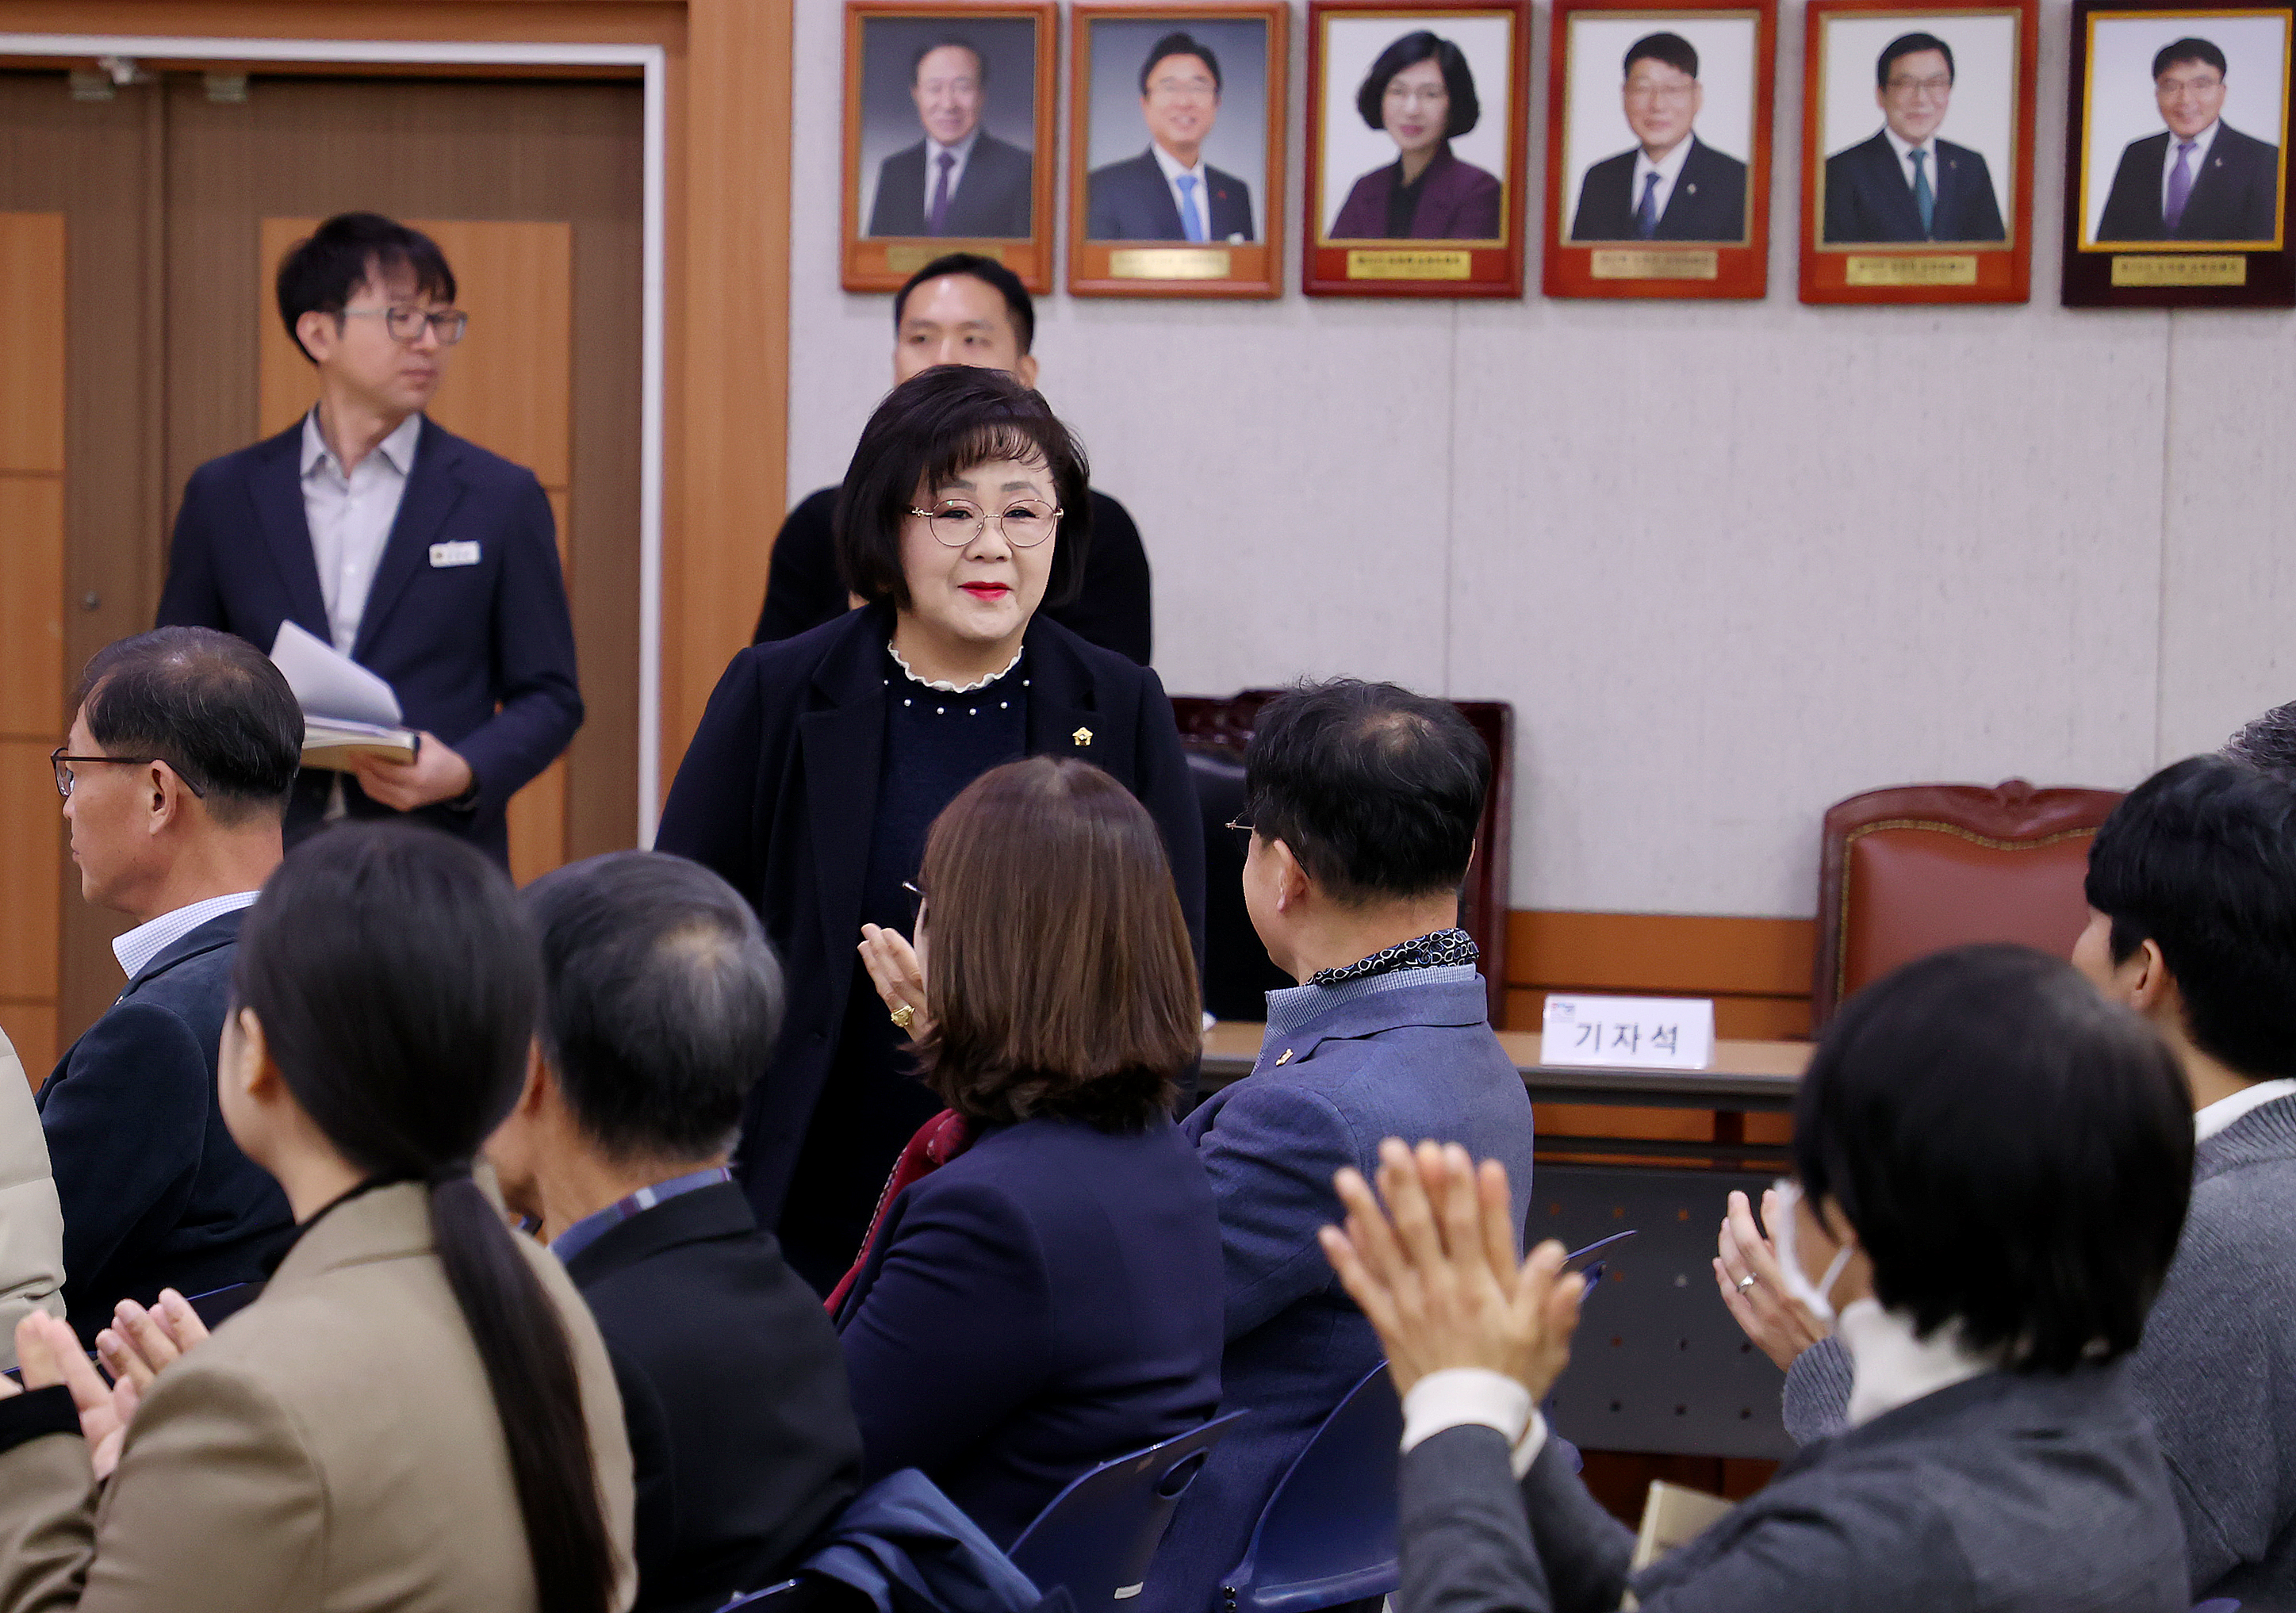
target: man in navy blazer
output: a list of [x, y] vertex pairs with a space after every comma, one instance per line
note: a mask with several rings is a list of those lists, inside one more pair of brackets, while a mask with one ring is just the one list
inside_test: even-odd
[[1139, 75], [1142, 113], [1152, 143], [1144, 154], [1095, 169], [1088, 176], [1087, 239], [1249, 242], [1254, 240], [1250, 189], [1242, 179], [1203, 162], [1201, 149], [1216, 121], [1224, 82], [1216, 53], [1183, 30], [1167, 34], [1153, 45]]
[[1836, 243], [2001, 242], [2006, 235], [1987, 160], [1973, 150], [1935, 137], [1948, 111], [1956, 70], [1950, 45], [1933, 35], [1918, 31], [1899, 36], [1877, 58], [1875, 95], [1886, 123], [1873, 137], [1828, 157], [1824, 176], [1824, 242]]
[[189, 1294], [262, 1279], [292, 1232], [292, 1214], [275, 1180], [242, 1155], [226, 1129], [217, 1096], [218, 1051], [240, 921], [282, 853], [281, 822], [299, 757], [303, 722], [291, 692], [267, 659], [240, 640], [212, 631], [173, 627], [113, 643], [90, 661], [69, 738], [54, 762], [85, 900], [136, 921], [112, 946], [128, 980], [118, 1001], [65, 1052], [37, 1098], [62, 1214], [67, 1319], [88, 1344], [124, 1298], [150, 1306], [164, 1286]]
[[422, 415], [463, 325], [450, 268], [428, 237], [372, 214], [331, 218], [283, 260], [277, 282], [282, 318], [317, 372], [319, 401], [295, 428], [200, 467], [190, 478], [177, 517], [158, 623], [217, 627], [270, 651], [283, 621], [292, 620], [390, 683], [422, 745], [412, 763], [363, 756], [348, 774], [313, 769], [298, 780], [287, 826], [291, 842], [330, 817], [410, 813], [507, 860], [506, 802], [562, 753], [583, 719], [572, 632], [549, 504], [535, 475], [439, 428]]
[[1029, 152], [998, 139], [980, 126], [987, 79], [987, 59], [970, 43], [952, 37], [921, 50], [913, 64], [911, 92], [925, 138], [882, 161], [867, 233], [870, 236], [919, 237], [1027, 238], [1031, 233], [1034, 166]]
[[1692, 131], [1703, 102], [1697, 52], [1689, 41], [1672, 32], [1659, 32], [1636, 40], [1625, 55], [1622, 98], [1626, 119], [1638, 143], [1636, 148], [1594, 164], [1583, 178], [1570, 238], [1577, 242], [1649, 240], [1736, 242], [1746, 238], [1747, 165], [1701, 142]]
[[2221, 49], [2209, 40], [2187, 37], [2161, 48], [2152, 62], [2156, 102], [2167, 130], [2129, 143], [2120, 158], [2095, 237], [2099, 242], [2155, 241], [2268, 242], [2279, 236], [2282, 180], [2278, 146], [2242, 133], [2221, 121], [2227, 68]]
[[1292, 692], [1262, 708], [1247, 755], [1245, 815], [1253, 827], [1243, 880], [1247, 907], [1273, 961], [1302, 984], [1268, 995], [1267, 1036], [1251, 1075], [1209, 1098], [1185, 1123], [1213, 1184], [1224, 1245], [1226, 1331], [1221, 1411], [1248, 1413], [1214, 1452], [1180, 1503], [1142, 1599], [1156, 1613], [1208, 1613], [1275, 1486], [1324, 1418], [1383, 1357], [1371, 1325], [1345, 1293], [1318, 1247], [1318, 1228], [1342, 1218], [1332, 1178], [1343, 1165], [1369, 1173], [1386, 1136], [1461, 1142], [1477, 1157], [1502, 1159], [1517, 1194], [1517, 1224], [1532, 1181], [1532, 1112], [1521, 1077], [1491, 1031], [1474, 944], [1455, 922], [1491, 766], [1483, 741], [1450, 705], [1391, 686], [1342, 680]]

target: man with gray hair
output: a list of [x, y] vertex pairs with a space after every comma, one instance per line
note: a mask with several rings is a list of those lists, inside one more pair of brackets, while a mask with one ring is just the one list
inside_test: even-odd
[[524, 894], [541, 934], [548, 997], [541, 1042], [518, 1104], [486, 1147], [507, 1204], [535, 1219], [594, 1312], [617, 1373], [636, 1469], [636, 1613], [701, 1613], [778, 1580], [858, 1488], [861, 1449], [839, 1344], [816, 1295], [791, 1271], [727, 1167], [747, 1093], [775, 1047], [785, 1005], [782, 974], [748, 903], [710, 870], [668, 854], [622, 852], [586, 859], [540, 878]]
[[2296, 782], [2296, 701], [2275, 707], [2252, 719], [2227, 739], [2220, 751], [2226, 757]]

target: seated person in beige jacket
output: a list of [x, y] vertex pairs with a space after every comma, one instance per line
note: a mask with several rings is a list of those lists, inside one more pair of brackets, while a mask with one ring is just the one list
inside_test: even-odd
[[611, 1371], [594, 1324], [556, 1261], [507, 1230], [471, 1161], [518, 1093], [540, 1007], [538, 944], [505, 874], [472, 847], [418, 826], [357, 823], [304, 841], [267, 881], [242, 929], [221, 1056], [220, 1103], [234, 1139], [284, 1190], [299, 1232], [260, 1297], [207, 1336], [176, 1293], [156, 1313], [126, 1301], [98, 1344], [120, 1380], [108, 1391], [66, 1324], [37, 1313], [18, 1325], [26, 1388], [0, 1396], [0, 1609], [166, 1609], [168, 1613], [385, 1608], [409, 1613], [618, 1613], [632, 1597], [630, 1460]]
[[19, 1056], [4, 1030], [0, 1032], [0, 1371], [17, 1364], [12, 1335], [15, 1323], [35, 1308], [62, 1315], [62, 1216], [40, 1122]]

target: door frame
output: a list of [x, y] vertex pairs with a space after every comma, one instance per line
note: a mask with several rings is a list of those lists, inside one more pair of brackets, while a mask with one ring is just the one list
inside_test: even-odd
[[638, 845], [651, 847], [659, 810], [662, 755], [662, 659], [666, 176], [668, 52], [660, 44], [293, 38], [0, 32], [0, 60], [119, 57], [133, 60], [408, 66], [638, 68], [643, 75], [640, 536], [636, 807]]

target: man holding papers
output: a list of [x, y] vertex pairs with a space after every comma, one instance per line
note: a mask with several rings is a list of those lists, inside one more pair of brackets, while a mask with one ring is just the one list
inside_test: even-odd
[[[317, 404], [294, 429], [200, 467], [190, 479], [177, 519], [159, 623], [218, 627], [275, 652], [289, 623], [318, 642], [300, 644], [303, 667], [342, 657], [379, 678], [389, 702], [341, 710], [316, 705], [306, 676], [289, 671], [322, 749], [308, 749], [286, 826], [291, 843], [330, 817], [412, 813], [506, 860], [505, 803], [564, 750], [582, 719], [572, 633], [548, 501], [532, 473], [443, 430], [422, 416], [467, 320], [453, 305], [456, 282], [439, 247], [419, 233], [370, 213], [332, 217], [285, 257], [276, 282], [282, 319], [317, 373]], [[410, 732], [345, 744], [335, 718]], [[357, 680], [329, 675], [331, 690]]]

